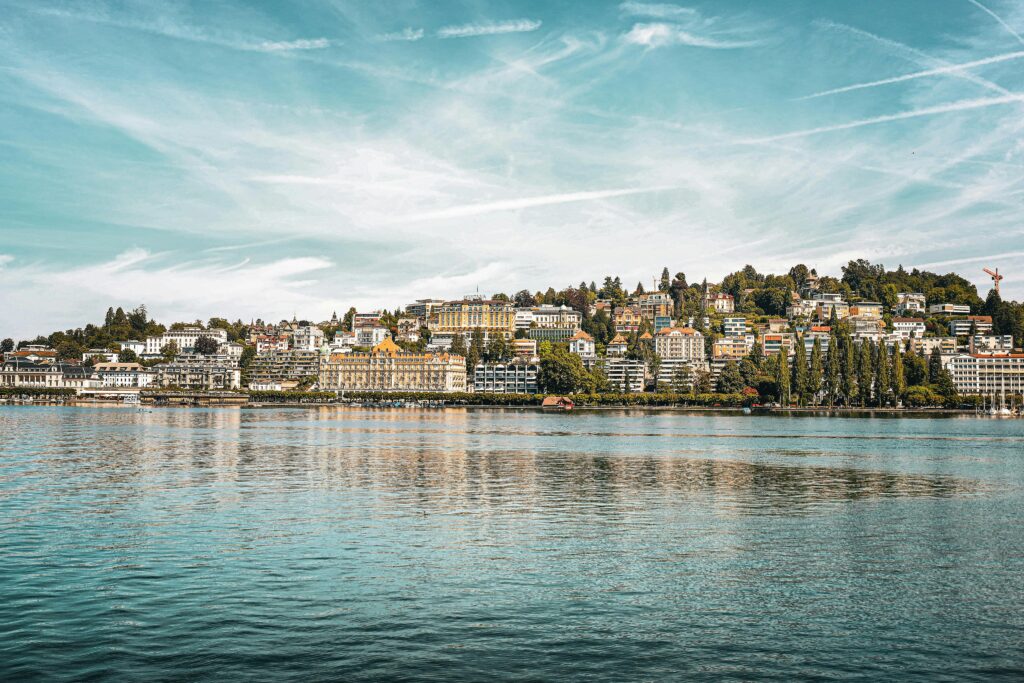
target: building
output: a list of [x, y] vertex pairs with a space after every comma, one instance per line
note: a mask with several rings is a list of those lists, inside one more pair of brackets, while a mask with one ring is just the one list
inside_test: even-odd
[[197, 326], [193, 326], [180, 329], [170, 330], [161, 335], [147, 337], [145, 354], [156, 356], [161, 354], [161, 349], [168, 344], [174, 343], [180, 352], [193, 352], [198, 338], [205, 337], [213, 339], [219, 346], [227, 343], [228, 339], [226, 330], [218, 328], [204, 328]]
[[353, 314], [352, 327], [354, 331], [364, 327], [370, 327], [379, 325], [382, 312], [378, 310], [377, 311], [363, 312], [357, 312]]
[[473, 377], [474, 387], [474, 392], [497, 393], [534, 394], [538, 393], [537, 379], [539, 370], [539, 364], [524, 362], [511, 362], [509, 363], [481, 363], [476, 366]]
[[315, 326], [301, 326], [293, 332], [292, 339], [292, 348], [297, 350], [308, 351], [312, 351], [320, 349], [324, 343], [324, 334], [322, 330]]
[[512, 339], [511, 344], [513, 353], [516, 358], [536, 358], [538, 353], [538, 344], [536, 340], [528, 339]]
[[610, 340], [606, 347], [606, 353], [610, 356], [622, 356], [628, 351], [628, 340], [620, 333]]
[[289, 347], [289, 339], [287, 335], [259, 335], [253, 340], [255, 348], [257, 354], [261, 354], [276, 351], [286, 351]]
[[76, 374], [83, 372], [82, 366], [72, 366], [62, 363], [41, 361], [18, 357], [6, 359], [0, 367], [0, 387], [11, 388], [61, 389], [68, 387], [65, 381], [65, 371], [70, 371], [73, 367]]
[[815, 317], [821, 321], [826, 321], [831, 319], [833, 310], [838, 320], [846, 319], [850, 314], [850, 306], [847, 302], [837, 299], [829, 299], [827, 300], [816, 300], [816, 306]]
[[1012, 335], [983, 335], [979, 334], [973, 336], [970, 341], [970, 349], [971, 353], [1008, 353], [1014, 350]]
[[474, 297], [445, 302], [438, 310], [436, 323], [432, 321], [432, 332], [441, 335], [461, 334], [466, 337], [476, 329], [482, 330], [486, 340], [496, 334], [506, 339], [512, 338], [515, 328], [515, 309], [511, 302], [496, 300], [486, 300]]
[[671, 319], [674, 309], [674, 303], [670, 294], [666, 292], [652, 292], [639, 295], [637, 299], [637, 304], [640, 309], [642, 317], [652, 322], [659, 317], [667, 317]]
[[138, 363], [107, 362], [95, 365], [93, 369], [100, 381], [101, 387], [134, 388], [142, 388], [150, 386], [157, 381], [157, 372], [144, 367]]
[[896, 314], [902, 316], [910, 314], [923, 314], [926, 310], [926, 298], [924, 294], [920, 293], [897, 293], [897, 303], [895, 309]]
[[103, 362], [116, 362], [118, 358], [118, 352], [113, 352], [106, 349], [90, 349], [83, 353], [81, 359], [83, 362], [99, 358]]
[[723, 319], [722, 327], [724, 336], [729, 337], [738, 337], [745, 336], [748, 331], [746, 318], [742, 317], [727, 317]]
[[[389, 391], [456, 392], [467, 391], [465, 358], [457, 355], [429, 353], [422, 354], [402, 351], [389, 337], [366, 353], [332, 354], [326, 362], [321, 365], [320, 378], [320, 389], [332, 391]], [[509, 326], [512, 318], [509, 312]]]
[[648, 370], [646, 362], [639, 360], [634, 360], [622, 358], [607, 358], [602, 366], [612, 390], [628, 393], [638, 393], [644, 390]]
[[731, 294], [721, 293], [716, 293], [707, 296], [707, 308], [714, 310], [717, 313], [731, 313], [735, 311], [734, 298]]
[[671, 358], [678, 358], [690, 360], [703, 360], [705, 356], [704, 338], [702, 334], [690, 328], [674, 327], [659, 331], [654, 340], [655, 351], [663, 360]]
[[929, 306], [928, 311], [930, 314], [937, 315], [970, 315], [970, 305], [961, 305], [949, 303], [942, 303]]
[[900, 317], [892, 319], [893, 332], [900, 336], [904, 340], [914, 337], [920, 338], [924, 336], [926, 331], [926, 326], [923, 320], [916, 318], [911, 318]]
[[955, 319], [949, 321], [950, 334], [957, 337], [964, 336], [968, 336], [972, 334], [990, 334], [993, 328], [992, 316], [969, 316], [964, 319]]
[[822, 352], [823, 356], [827, 355], [831, 339], [830, 328], [827, 326], [814, 326], [803, 334], [803, 342], [808, 360], [812, 352], [815, 341], [817, 341]]
[[594, 358], [596, 355], [596, 346], [593, 337], [580, 329], [569, 341], [569, 348], [570, 352], [574, 353], [584, 358]]
[[356, 346], [365, 347], [374, 347], [390, 337], [390, 333], [388, 329], [379, 325], [373, 325], [356, 328], [355, 333]]
[[723, 337], [714, 341], [712, 351], [712, 357], [715, 359], [740, 360], [750, 354], [755, 339], [753, 335]]
[[787, 306], [786, 312], [789, 319], [802, 318], [810, 318], [817, 314], [817, 310], [818, 302], [807, 299], [800, 299]]
[[156, 365], [153, 369], [157, 372], [157, 384], [162, 387], [175, 387], [183, 389], [199, 391], [218, 390], [232, 390], [240, 388], [241, 382], [241, 373], [238, 367], [205, 362], [175, 362]]
[[883, 304], [876, 302], [857, 302], [849, 305], [849, 316], [863, 319], [878, 320], [882, 318], [883, 308]]
[[312, 350], [294, 349], [283, 351], [275, 351], [259, 355], [254, 358], [246, 374], [247, 385], [251, 388], [256, 385], [297, 383], [307, 378], [319, 378], [320, 372], [321, 354], [319, 350]]
[[643, 321], [643, 316], [639, 306], [623, 306], [614, 308], [613, 320], [616, 333], [627, 334], [638, 331]]
[[655, 332], [668, 328], [673, 326], [673, 321], [672, 317], [667, 315], [663, 316], [658, 315], [654, 319], [654, 328]]
[[146, 347], [145, 341], [131, 340], [122, 341], [114, 342], [115, 346], [119, 347], [121, 351], [132, 351], [137, 355], [141, 355], [145, 353]]
[[28, 345], [16, 350], [5, 352], [4, 357], [5, 361], [11, 360], [26, 361], [34, 363], [49, 364], [54, 364], [59, 360], [57, 351], [46, 346], [38, 345]]
[[786, 332], [770, 332], [763, 334], [762, 339], [763, 350], [766, 356], [772, 356], [784, 352], [788, 356], [793, 354], [796, 342], [795, 334]]
[[435, 311], [439, 310], [446, 302], [442, 299], [420, 299], [406, 306], [406, 313], [419, 319], [425, 322], [431, 318]]
[[991, 397], [1024, 393], [1024, 354], [1002, 353], [989, 354], [960, 354], [952, 357], [946, 365], [952, 377], [958, 393], [966, 395], [981, 395]]
[[908, 345], [908, 350], [920, 354], [930, 355], [935, 349], [939, 350], [941, 354], [946, 355], [955, 353], [957, 349], [957, 341], [955, 337], [924, 337], [910, 339]]
[[574, 333], [579, 329], [582, 322], [582, 315], [577, 311], [567, 306], [542, 305], [537, 307], [515, 309], [515, 329], [541, 328], [554, 329], [569, 329]]

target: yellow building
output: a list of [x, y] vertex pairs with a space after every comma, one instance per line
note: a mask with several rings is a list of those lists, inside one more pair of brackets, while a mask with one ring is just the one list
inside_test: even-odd
[[466, 390], [466, 372], [465, 359], [461, 356], [446, 354], [421, 354], [403, 351], [392, 339], [387, 338], [367, 353], [332, 354], [320, 369], [320, 388], [327, 391], [395, 391], [460, 392]]
[[492, 335], [499, 334], [507, 339], [513, 336], [515, 329], [515, 307], [510, 301], [470, 299], [445, 302], [438, 311], [436, 323], [432, 323], [432, 330], [435, 334], [444, 335], [461, 333], [466, 335], [479, 327], [489, 339]]

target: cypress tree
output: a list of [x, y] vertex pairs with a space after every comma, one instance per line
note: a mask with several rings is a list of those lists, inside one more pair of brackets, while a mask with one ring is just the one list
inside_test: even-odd
[[829, 406], [834, 406], [840, 390], [841, 377], [840, 362], [841, 347], [838, 339], [836, 335], [832, 334], [830, 338], [829, 350], [827, 355], [824, 382], [824, 388]]
[[775, 378], [779, 395], [779, 403], [785, 405], [791, 389], [790, 380], [790, 372], [787, 355], [784, 350], [778, 354], [775, 365]]
[[806, 394], [808, 387], [808, 371], [805, 347], [802, 336], [797, 338], [795, 349], [792, 374], [792, 387], [797, 396], [800, 405], [805, 405], [807, 397]]
[[941, 353], [938, 347], [935, 347], [930, 356], [928, 363], [928, 379], [929, 383], [934, 384], [938, 383], [943, 369], [941, 358]]
[[894, 396], [894, 404], [898, 405], [903, 394], [906, 388], [906, 383], [903, 365], [903, 357], [897, 348], [893, 355], [891, 367], [891, 378], [890, 383]]
[[872, 350], [873, 343], [868, 339], [862, 339], [860, 347], [857, 382], [860, 405], [863, 407], [867, 405], [871, 398], [872, 392], [873, 365]]
[[845, 405], [850, 406], [855, 402], [857, 395], [856, 372], [856, 359], [854, 346], [850, 337], [844, 334], [842, 338], [843, 342], [843, 355], [841, 359], [841, 394]]
[[889, 397], [891, 373], [887, 346], [883, 340], [879, 345], [876, 380], [876, 384], [878, 403], [881, 407], [887, 405]]
[[819, 395], [821, 391], [823, 374], [823, 362], [820, 338], [815, 338], [812, 348], [808, 378], [807, 392], [812, 403], [817, 404]]

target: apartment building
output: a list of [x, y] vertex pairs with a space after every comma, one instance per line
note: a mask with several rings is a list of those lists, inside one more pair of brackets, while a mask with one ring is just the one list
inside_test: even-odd
[[926, 296], [922, 293], [897, 293], [897, 304], [895, 308], [895, 314], [902, 316], [909, 314], [923, 314], [926, 310]]
[[603, 364], [603, 369], [608, 379], [609, 385], [613, 390], [628, 393], [638, 393], [644, 391], [648, 369], [645, 361], [620, 358], [606, 358]]
[[955, 319], [949, 321], [950, 335], [958, 337], [971, 335], [972, 331], [976, 334], [986, 334], [991, 333], [993, 326], [992, 316], [969, 316], [963, 319]]
[[570, 352], [574, 353], [584, 358], [592, 358], [596, 356], [596, 345], [593, 337], [580, 329], [569, 341], [569, 348]]
[[1012, 395], [1024, 393], [1024, 354], [1004, 353], [993, 353], [989, 354], [960, 354], [951, 358], [946, 365], [960, 394], [989, 396]]
[[534, 363], [518, 362], [508, 363], [481, 363], [476, 366], [473, 377], [474, 391], [486, 393], [501, 393], [534, 394], [538, 393], [537, 379], [540, 366]]
[[300, 381], [305, 378], [314, 377], [319, 377], [322, 355], [319, 350], [292, 349], [283, 351], [275, 351], [260, 355], [254, 358], [247, 372], [247, 385], [257, 385], [279, 384]]
[[667, 328], [658, 332], [654, 339], [655, 351], [663, 360], [669, 358], [680, 358], [690, 360], [703, 360], [705, 356], [704, 336], [699, 332], [690, 328], [674, 328]]
[[970, 305], [964, 305], [948, 303], [941, 303], [939, 304], [934, 304], [928, 307], [928, 312], [933, 315], [970, 315]]
[[898, 335], [904, 340], [909, 339], [913, 336], [919, 338], [924, 336], [926, 331], [926, 326], [924, 320], [917, 318], [896, 317], [892, 319], [893, 332]]
[[197, 341], [202, 337], [211, 338], [217, 342], [218, 346], [226, 344], [228, 340], [227, 331], [219, 328], [204, 328], [195, 326], [174, 330], [169, 330], [161, 335], [151, 336], [146, 339], [145, 354], [150, 355], [159, 355], [163, 347], [173, 342], [181, 352], [193, 352]]
[[1012, 335], [985, 335], [977, 334], [972, 337], [970, 341], [970, 349], [971, 353], [1005, 353], [1012, 352], [1014, 348], [1013, 339]]
[[155, 383], [157, 379], [157, 372], [147, 368], [138, 363], [107, 362], [95, 365], [93, 370], [99, 379], [102, 387], [131, 388], [145, 388]]
[[292, 333], [292, 348], [296, 350], [305, 351], [312, 351], [320, 349], [324, 342], [324, 334], [322, 330], [315, 326], [301, 326]]

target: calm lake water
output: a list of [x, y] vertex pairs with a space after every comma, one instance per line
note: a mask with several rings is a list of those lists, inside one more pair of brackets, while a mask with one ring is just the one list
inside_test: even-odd
[[851, 418], [702, 415], [607, 411], [558, 414], [511, 410], [229, 409], [158, 409], [144, 414], [128, 408], [0, 407], [0, 680], [576, 680], [757, 679], [1020, 680], [1024, 673], [1024, 421], [959, 418]]

